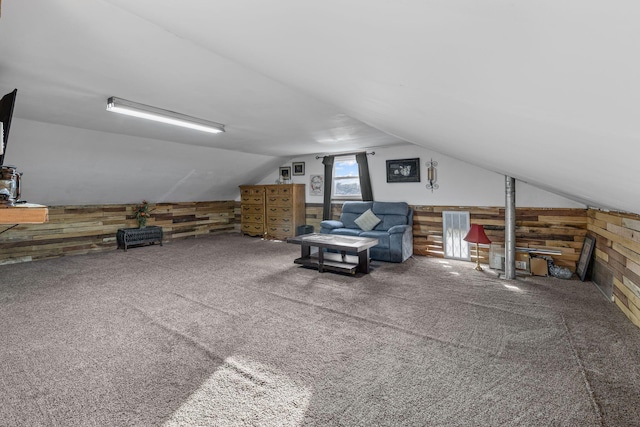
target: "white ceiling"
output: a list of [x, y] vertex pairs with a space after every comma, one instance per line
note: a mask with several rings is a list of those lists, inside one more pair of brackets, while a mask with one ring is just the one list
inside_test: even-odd
[[[311, 2], [298, 0], [247, 1], [177, 0], [4, 0], [0, 22], [0, 90], [20, 89], [15, 116], [25, 119], [120, 134], [276, 157], [342, 151], [410, 142], [500, 173], [504, 173], [592, 206], [640, 213], [640, 188], [635, 171], [639, 156], [640, 62], [637, 53], [640, 40], [640, 3], [633, 1], [567, 1], [457, 0], [327, 0]], [[104, 112], [107, 97], [120, 97], [226, 124], [227, 133], [217, 136], [162, 128]]]

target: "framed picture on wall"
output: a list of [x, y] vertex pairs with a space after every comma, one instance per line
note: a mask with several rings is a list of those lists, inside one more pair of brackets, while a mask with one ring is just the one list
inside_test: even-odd
[[294, 162], [292, 163], [293, 171], [293, 175], [305, 175], [305, 162]]
[[585, 279], [595, 244], [595, 239], [590, 236], [585, 236], [585, 238], [578, 262], [576, 268], [576, 273], [580, 278], [581, 281], [585, 281]]
[[309, 196], [323, 196], [324, 186], [324, 175], [311, 175], [310, 178]]
[[291, 179], [291, 167], [287, 166], [285, 167], [280, 167], [279, 170], [279, 176], [281, 179], [282, 180], [286, 181]]
[[387, 176], [387, 183], [402, 182], [420, 182], [420, 158], [414, 158], [410, 159], [386, 160]]

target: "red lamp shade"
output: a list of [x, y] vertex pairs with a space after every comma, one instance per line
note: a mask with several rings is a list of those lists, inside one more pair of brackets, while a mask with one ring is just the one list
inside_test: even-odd
[[482, 225], [472, 224], [470, 230], [464, 238], [464, 240], [473, 243], [483, 244], [487, 244], [491, 243], [491, 242], [485, 233]]

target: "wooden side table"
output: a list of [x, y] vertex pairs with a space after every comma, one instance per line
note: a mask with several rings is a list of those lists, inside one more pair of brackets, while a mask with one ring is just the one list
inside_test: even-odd
[[123, 248], [125, 252], [129, 246], [148, 243], [153, 244], [158, 241], [161, 247], [162, 246], [163, 232], [162, 227], [158, 226], [150, 226], [142, 228], [128, 228], [118, 229], [116, 237], [117, 237], [117, 248]]

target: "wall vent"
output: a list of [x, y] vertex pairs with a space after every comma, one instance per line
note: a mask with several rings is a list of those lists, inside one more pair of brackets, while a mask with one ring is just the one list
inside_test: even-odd
[[453, 211], [442, 211], [443, 225], [443, 232], [444, 254], [445, 258], [450, 258], [470, 261], [469, 243], [463, 240], [470, 228], [470, 216], [469, 212]]

